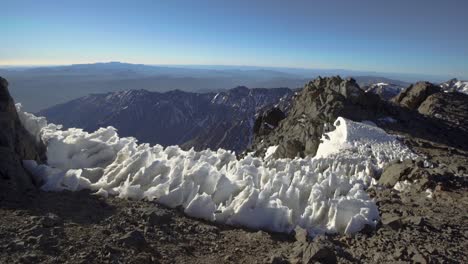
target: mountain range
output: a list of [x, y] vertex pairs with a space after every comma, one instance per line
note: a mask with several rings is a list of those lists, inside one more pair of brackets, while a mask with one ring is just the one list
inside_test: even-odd
[[64, 103], [39, 112], [40, 115], [47, 117], [49, 121], [61, 124], [65, 127], [79, 127], [91, 132], [101, 127], [112, 126], [116, 127], [122, 136], [132, 136], [146, 143], [167, 145], [181, 145], [186, 148], [194, 147], [198, 150], [208, 148], [216, 149], [223, 148], [239, 152], [244, 150], [250, 142], [256, 113], [266, 107], [270, 107], [277, 104], [284, 110], [288, 107], [280, 102], [289, 102], [294, 93], [291, 89], [284, 88], [264, 89], [251, 89], [244, 87], [237, 87], [229, 90], [216, 93], [195, 93], [177, 90], [162, 93], [143, 90], [131, 90], [100, 94], [93, 94]]
[[[107, 63], [81, 64], [63, 66], [0, 68], [0, 75], [5, 76], [13, 88], [11, 92], [18, 102], [22, 103], [25, 110], [32, 112], [37, 112], [57, 104], [66, 102], [93, 93], [102, 93], [136, 89], [144, 89], [150, 91], [164, 92], [178, 89], [190, 92], [217, 92], [240, 86], [259, 88], [268, 88], [287, 87], [293, 89], [301, 87], [309, 80], [318, 76], [338, 75], [343, 76], [352, 76], [362, 87], [374, 83], [382, 82], [395, 84], [405, 87], [409, 85], [408, 81], [412, 82], [421, 79], [432, 79], [426, 76], [412, 75], [405, 75], [336, 69], [308, 69], [238, 66], [202, 65], [198, 66], [190, 65], [148, 65], [111, 62]], [[440, 80], [445, 80], [445, 77], [431, 77]]]
[[[92, 94], [61, 104], [46, 109], [37, 113], [54, 123], [61, 124], [66, 128], [77, 127], [92, 132], [101, 127], [113, 126], [118, 129], [120, 136], [134, 136], [141, 142], [166, 146], [173, 145], [179, 145], [187, 149], [193, 147], [197, 150], [222, 148], [236, 151], [238, 154], [244, 151], [252, 142], [256, 118], [268, 109], [275, 106], [286, 115], [292, 104], [293, 98], [296, 90], [285, 88], [249, 88], [241, 86], [219, 92], [190, 92], [178, 90], [163, 92], [153, 92], [142, 89], [121, 91], [106, 93]], [[384, 78], [359, 77], [356, 83], [361, 82], [364, 92], [378, 95], [383, 100], [388, 101], [410, 85], [406, 83]], [[451, 80], [438, 86], [447, 92], [463, 91], [465, 82]]]

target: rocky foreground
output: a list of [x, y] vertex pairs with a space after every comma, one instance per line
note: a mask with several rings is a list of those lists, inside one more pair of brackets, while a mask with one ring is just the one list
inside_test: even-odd
[[376, 197], [382, 217], [382, 222], [376, 230], [369, 229], [352, 236], [322, 236], [309, 240], [299, 229], [295, 235], [275, 234], [217, 225], [184, 216], [182, 212], [161, 207], [157, 204], [143, 201], [128, 201], [116, 198], [104, 199], [84, 191], [79, 192], [49, 193], [39, 192], [32, 197], [21, 201], [2, 201], [0, 212], [0, 263], [218, 263], [312, 263], [317, 260], [326, 263], [416, 263], [462, 263], [468, 261], [468, 233], [466, 209], [468, 205], [467, 191], [466, 187], [444, 190], [445, 187], [437, 187], [429, 200], [427, 193], [415, 191], [401, 192], [391, 189], [374, 189], [368, 190]]
[[[353, 81], [329, 78], [312, 82], [300, 93], [288, 115], [281, 115], [276, 109], [258, 118], [270, 121], [266, 127], [260, 119], [256, 128], [255, 148], [260, 156], [266, 146], [261, 144], [268, 141], [281, 146], [275, 155], [279, 157], [314, 154], [321, 134], [338, 115], [344, 115], [351, 119], [370, 119], [391, 133], [401, 135], [405, 143], [422, 158], [415, 161], [391, 162], [376, 179], [380, 184], [368, 189], [368, 193], [375, 198], [381, 215], [381, 221], [375, 229], [369, 227], [354, 235], [331, 235], [309, 238], [304, 230], [297, 229], [291, 234], [275, 234], [214, 224], [187, 217], [179, 210], [165, 208], [153, 202], [124, 200], [112, 197], [102, 198], [86, 191], [74, 192], [48, 193], [38, 190], [19, 162], [28, 158], [45, 163], [43, 146], [27, 142], [33, 142], [20, 124], [11, 98], [6, 87], [6, 81], [1, 80], [0, 105], [2, 130], [0, 134], [0, 149], [3, 153], [0, 159], [0, 263], [266, 263], [468, 263], [468, 191], [467, 96], [457, 93], [445, 93], [428, 83], [418, 83], [405, 90], [389, 104], [363, 93]], [[366, 117], [358, 113], [368, 113]]]

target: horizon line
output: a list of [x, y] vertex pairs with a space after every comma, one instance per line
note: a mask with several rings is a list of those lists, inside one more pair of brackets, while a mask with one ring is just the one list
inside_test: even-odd
[[104, 64], [108, 64], [115, 63], [136, 65], [155, 66], [205, 66], [232, 67], [244, 67], [261, 68], [303, 70], [342, 71], [346, 71], [359, 73], [376, 74], [382, 74], [414, 76], [418, 75], [423, 76], [437, 78], [460, 78], [453, 74], [444, 74], [440, 75], [427, 73], [405, 72], [390, 72], [380, 71], [364, 70], [360, 70], [341, 68], [315, 68], [292, 66], [273, 66], [257, 65], [235, 64], [197, 64], [159, 63], [141, 63], [129, 62], [114, 60], [107, 61], [95, 61], [87, 62], [69, 63], [71, 62], [63, 63], [54, 63], [50, 64], [38, 63], [16, 63], [0, 64], [0, 68], [12, 68], [16, 67], [20, 68], [23, 67], [27, 68], [54, 67], [66, 66], [83, 65]]

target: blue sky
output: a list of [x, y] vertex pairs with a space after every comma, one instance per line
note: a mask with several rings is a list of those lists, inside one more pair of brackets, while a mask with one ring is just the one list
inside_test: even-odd
[[10, 0], [0, 0], [2, 11], [0, 18], [0, 30], [2, 37], [0, 48], [0, 65], [60, 64], [83, 63], [103, 61], [119, 61], [149, 64], [189, 64], [244, 65], [310, 68], [337, 68], [368, 71], [434, 74], [468, 78], [468, 0], [391, 0], [337, 0], [281, 1], [277, 0], [195, 1], [152, 1], [136, 0], [132, 1], [104, 0], [57, 1], [47, 0], [36, 1]]

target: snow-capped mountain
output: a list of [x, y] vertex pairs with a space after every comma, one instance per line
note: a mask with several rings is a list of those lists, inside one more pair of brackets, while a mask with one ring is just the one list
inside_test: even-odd
[[461, 81], [455, 78], [441, 84], [440, 85], [440, 86], [444, 91], [449, 92], [458, 92], [468, 94], [468, 81]]
[[405, 87], [401, 85], [397, 84], [382, 82], [378, 82], [380, 83], [375, 83], [362, 88], [367, 92], [370, 92], [379, 95], [382, 99], [387, 100], [391, 99], [392, 98], [402, 91]]
[[112, 126], [118, 129], [120, 135], [135, 137], [142, 142], [165, 145], [181, 145], [188, 148], [193, 146], [197, 149], [209, 148], [213, 149], [222, 148], [234, 150], [238, 152], [243, 151], [250, 142], [255, 114], [263, 108], [275, 104], [292, 96], [294, 91], [286, 88], [266, 89], [251, 89], [244, 87], [238, 87], [218, 93], [193, 93], [176, 90], [163, 93], [140, 90], [134, 90], [122, 91], [104, 94], [93, 94], [41, 111], [39, 114], [58, 124], [63, 124], [65, 128], [78, 127], [88, 131], [93, 131], [101, 127]]

